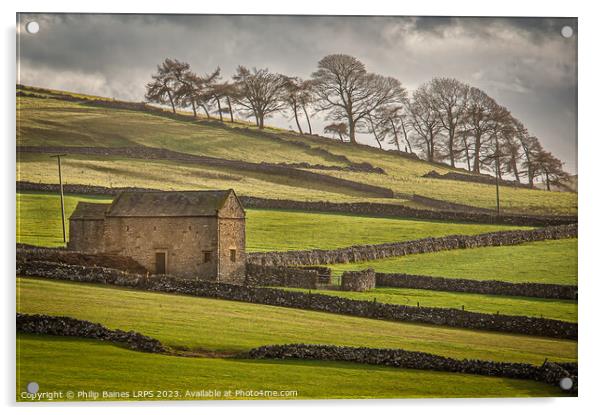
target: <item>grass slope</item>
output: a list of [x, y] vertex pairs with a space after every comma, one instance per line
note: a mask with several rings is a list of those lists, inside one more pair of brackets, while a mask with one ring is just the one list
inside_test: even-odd
[[172, 395], [171, 399], [188, 399], [185, 391], [232, 391], [233, 398], [221, 399], [241, 399], [237, 391], [297, 391], [296, 399], [371, 398], [502, 397], [561, 396], [560, 388], [537, 382], [461, 374], [397, 369], [347, 363], [300, 361], [264, 361], [176, 357], [133, 352], [113, 345], [89, 340], [44, 336], [18, 335], [17, 340], [17, 400], [23, 400], [20, 395], [29, 381], [35, 379], [40, 386], [40, 392], [53, 391], [99, 391], [108, 390], [122, 392], [142, 390], [159, 391], [177, 391], [177, 397]]
[[101, 323], [110, 328], [135, 330], [158, 339], [169, 346], [191, 350], [206, 350], [228, 352], [241, 352], [257, 346], [269, 344], [305, 343], [398, 348], [427, 352], [458, 358], [471, 358], [541, 364], [546, 358], [558, 361], [574, 361], [577, 356], [577, 343], [573, 341], [414, 324], [374, 320], [334, 314], [238, 302], [138, 291], [79, 283], [58, 282], [40, 279], [19, 278], [17, 282], [17, 308], [19, 312], [69, 316]]
[[[333, 154], [344, 155], [354, 162], [367, 162], [385, 169], [387, 175], [333, 171], [323, 173], [387, 187], [399, 193], [412, 193], [489, 208], [495, 207], [495, 187], [490, 185], [422, 178], [430, 169], [443, 173], [452, 170], [446, 167], [399, 156], [391, 152], [383, 152], [367, 146], [353, 146], [325, 138], [303, 136], [268, 128], [268, 134], [250, 135], [239, 129], [240, 123], [215, 126], [197, 122], [179, 121], [162, 116], [136, 111], [97, 107], [73, 102], [38, 98], [18, 97], [18, 114], [17, 143], [21, 145], [118, 146], [142, 145], [167, 148], [188, 153], [259, 162], [305, 162], [313, 164], [341, 165], [341, 161], [315, 150], [326, 149]], [[148, 163], [149, 169], [128, 169], [126, 160], [119, 166], [113, 166], [113, 161], [90, 158], [88, 162], [75, 158], [86, 173], [82, 175], [65, 175], [67, 182], [106, 185], [112, 182], [151, 187], [155, 183], [164, 188], [179, 188], [182, 174], [198, 177], [188, 185], [203, 186], [204, 172], [188, 167], [184, 168], [176, 163]], [[502, 187], [501, 192], [502, 209], [517, 212], [577, 214], [577, 194]], [[277, 186], [270, 188], [276, 178], [251, 176], [256, 180], [262, 179], [269, 184], [271, 197], [349, 201], [354, 196], [327, 189], [332, 194], [329, 198], [314, 194], [314, 190], [325, 191], [318, 182], [311, 188], [302, 185], [295, 192]], [[28, 180], [41, 177], [44, 182], [55, 176], [55, 167], [46, 160], [24, 156], [18, 159], [18, 176]], [[265, 192], [258, 184], [222, 179], [212, 182], [217, 187], [232, 187], [240, 193], [265, 196]], [[297, 146], [298, 142], [310, 144], [311, 150]], [[226, 173], [237, 175], [242, 174], [224, 169]]]
[[[557, 300], [521, 297], [515, 297], [435, 291], [416, 289], [388, 288], [377, 288], [367, 292], [352, 292], [333, 290], [311, 290], [312, 293], [319, 293], [353, 299], [368, 301], [376, 301], [382, 303], [416, 306], [418, 304], [423, 307], [440, 307], [461, 309], [464, 305], [466, 311], [507, 314], [549, 318], [577, 322], [577, 303], [569, 300]], [[295, 291], [307, 291], [309, 290], [288, 288]]]
[[459, 250], [444, 251], [424, 254], [390, 258], [372, 261], [344, 264], [336, 264], [331, 266], [337, 275], [346, 270], [354, 270], [372, 268], [379, 272], [390, 273], [402, 273], [485, 280], [492, 279], [511, 282], [532, 282], [577, 285], [577, 239], [556, 240], [536, 242], [513, 246], [487, 247]]
[[[517, 229], [517, 227], [479, 224], [461, 224], [430, 221], [361, 217], [341, 214], [328, 214], [287, 211], [247, 209], [247, 250], [252, 251], [310, 249], [314, 248], [329, 249], [359, 244], [371, 244], [415, 239], [453, 234], [474, 234], [507, 229]], [[60, 197], [55, 194], [29, 193], [17, 193], [17, 242], [46, 246], [62, 246], [62, 232], [60, 212]], [[70, 216], [78, 201], [110, 202], [112, 198], [72, 195], [65, 195], [66, 217]]]

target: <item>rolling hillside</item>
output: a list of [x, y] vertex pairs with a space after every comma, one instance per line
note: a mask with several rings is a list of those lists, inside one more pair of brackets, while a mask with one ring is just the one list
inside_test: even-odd
[[[443, 174], [451, 170], [445, 166], [427, 163], [411, 157], [366, 146], [352, 146], [324, 137], [300, 135], [287, 131], [272, 129], [260, 131], [246, 123], [220, 123], [214, 120], [194, 120], [186, 114], [173, 115], [156, 110], [145, 109], [139, 104], [118, 102], [57, 91], [33, 90], [27, 87], [18, 87], [17, 146], [33, 147], [33, 152], [18, 152], [17, 179], [36, 182], [56, 182], [56, 162], [47, 155], [56, 147], [89, 147], [89, 154], [73, 154], [65, 158], [63, 169], [65, 182], [73, 184], [93, 184], [112, 187], [133, 186], [172, 189], [234, 188], [239, 194], [296, 200], [373, 201], [421, 206], [410, 199], [413, 194], [489, 209], [495, 208], [495, 187], [485, 184], [421, 177], [432, 170]], [[500, 191], [502, 210], [513, 213], [577, 214], [577, 194], [502, 187]], [[129, 148], [142, 154], [162, 149], [184, 154], [210, 158], [204, 161], [186, 162], [156, 158], [149, 160], [101, 153], [103, 149]], [[395, 197], [384, 197], [362, 188], [361, 184], [390, 189]], [[340, 185], [335, 178], [351, 182], [352, 186]], [[305, 176], [297, 171], [313, 173]]]

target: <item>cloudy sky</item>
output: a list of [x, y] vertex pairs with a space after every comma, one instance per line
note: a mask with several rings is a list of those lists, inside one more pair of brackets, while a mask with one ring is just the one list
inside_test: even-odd
[[[237, 65], [242, 64], [306, 78], [316, 69], [317, 62], [328, 53], [345, 53], [355, 56], [365, 63], [369, 71], [398, 78], [410, 91], [433, 77], [440, 76], [453, 77], [482, 89], [513, 112], [546, 147], [563, 160], [568, 171], [575, 173], [577, 168], [577, 20], [562, 18], [463, 18], [280, 16], [127, 15], [46, 15], [21, 14], [19, 23], [20, 83], [138, 101], [143, 100], [145, 85], [159, 62], [168, 57], [188, 61], [196, 72], [207, 73], [219, 65], [226, 76], [230, 76]], [[40, 31], [34, 35], [27, 33], [22, 25], [32, 20], [40, 22]], [[268, 122], [283, 127], [295, 125], [287, 117], [278, 116]], [[570, 38], [561, 37], [561, 27], [572, 26], [575, 34]], [[370, 137], [366, 136], [361, 139], [370, 144]]]

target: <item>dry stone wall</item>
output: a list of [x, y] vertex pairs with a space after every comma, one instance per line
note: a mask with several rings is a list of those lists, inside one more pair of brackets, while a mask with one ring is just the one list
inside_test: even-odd
[[147, 269], [131, 258], [112, 254], [89, 254], [57, 248], [46, 248], [31, 246], [18, 245], [16, 251], [16, 258], [17, 262], [33, 261], [45, 261], [61, 263], [73, 265], [92, 266], [99, 266], [117, 269], [133, 273], [143, 274], [147, 272]]
[[348, 299], [329, 295], [265, 288], [244, 286], [191, 279], [186, 279], [165, 275], [157, 276], [135, 275], [112, 269], [97, 267], [86, 267], [37, 261], [17, 262], [16, 271], [17, 276], [31, 276], [59, 280], [106, 284], [150, 291], [155, 291], [254, 303], [349, 315], [375, 319], [421, 323], [480, 330], [496, 331], [565, 339], [577, 339], [577, 324], [564, 321], [542, 318], [479, 313], [455, 309], [406, 306]]
[[519, 230], [503, 231], [474, 235], [453, 235], [436, 238], [428, 238], [412, 241], [350, 247], [331, 250], [309, 250], [251, 253], [246, 258], [249, 263], [267, 266], [297, 266], [360, 262], [386, 258], [456, 249], [496, 246], [513, 245], [536, 241], [560, 239], [577, 237], [577, 224], [548, 227], [530, 230]]
[[318, 271], [309, 269], [285, 267], [266, 267], [253, 264], [247, 264], [246, 269], [246, 275], [245, 284], [251, 286], [277, 286], [299, 288], [316, 289], [319, 279]]
[[284, 165], [265, 163], [256, 163], [238, 160], [223, 159], [219, 158], [182, 153], [166, 149], [141, 146], [131, 147], [121, 147], [45, 146], [17, 146], [17, 153], [52, 153], [81, 154], [124, 157], [148, 160], [165, 160], [219, 167], [226, 167], [242, 171], [266, 173], [297, 180], [302, 180], [314, 183], [320, 183], [367, 194], [373, 196], [385, 198], [394, 198], [394, 192], [390, 189], [345, 179], [325, 174], [294, 168]]
[[376, 287], [392, 287], [444, 291], [513, 296], [518, 296], [553, 299], [577, 300], [578, 287], [574, 285], [568, 285], [533, 283], [515, 283], [493, 280], [476, 280], [429, 276], [398, 273], [393, 274], [389, 273], [376, 273]]
[[546, 361], [540, 366], [524, 363], [514, 363], [494, 361], [474, 360], [460, 360], [422, 352], [408, 351], [400, 349], [384, 349], [322, 345], [290, 344], [264, 346], [252, 349], [248, 352], [248, 356], [255, 359], [293, 359], [354, 362], [364, 364], [388, 366], [409, 369], [440, 371], [532, 380], [558, 385], [563, 378], [571, 378], [573, 386], [569, 392], [577, 394], [577, 381], [578, 375], [576, 363], [565, 367], [560, 364]]
[[375, 273], [373, 269], [366, 269], [368, 270], [356, 271], [346, 271], [342, 273], [341, 280], [341, 291], [350, 291], [363, 292], [368, 291], [375, 288], [376, 282]]
[[[271, 199], [248, 196], [239, 196], [239, 199], [245, 208], [295, 210], [315, 212], [342, 213], [375, 217], [408, 218], [462, 222], [496, 224], [504, 224], [520, 226], [551, 226], [578, 222], [576, 216], [536, 216], [502, 215], [498, 216], [490, 213], [480, 213], [463, 209], [442, 211], [436, 210], [416, 209], [401, 205], [374, 203], [369, 202], [349, 203], [338, 203], [318, 201], [300, 201], [281, 199]], [[106, 195], [115, 195], [123, 191], [157, 191], [161, 189], [129, 187], [117, 187], [113, 188], [98, 186], [67, 184], [63, 186], [65, 193]], [[57, 184], [36, 183], [21, 181], [16, 183], [18, 191], [58, 192], [59, 188]]]
[[161, 343], [157, 340], [133, 331], [112, 330], [107, 328], [100, 324], [68, 317], [61, 317], [35, 314], [33, 315], [16, 313], [16, 330], [20, 333], [89, 338], [99, 340], [123, 344], [132, 350], [155, 353], [162, 353], [166, 350]]
[[[496, 178], [493, 176], [482, 174], [465, 174], [451, 171], [444, 174], [441, 174], [434, 170], [432, 170], [421, 177], [429, 178], [449, 180], [469, 182], [479, 183], [492, 185], [496, 185]], [[530, 189], [531, 187], [527, 184], [509, 180], [500, 180], [499, 185], [501, 186], [526, 188]]]

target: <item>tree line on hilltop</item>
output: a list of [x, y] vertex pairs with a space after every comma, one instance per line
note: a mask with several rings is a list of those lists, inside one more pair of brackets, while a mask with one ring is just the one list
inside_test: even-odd
[[201, 109], [208, 118], [214, 113], [223, 122], [225, 115], [233, 123], [235, 113], [254, 120], [258, 128], [263, 129], [267, 118], [277, 113], [287, 114], [294, 120], [300, 134], [304, 134], [304, 124], [312, 135], [312, 117], [319, 113], [332, 122], [323, 131], [342, 141], [357, 145], [357, 133], [370, 134], [382, 150], [384, 142], [391, 145], [399, 152], [416, 153], [429, 162], [443, 162], [454, 168], [463, 163], [471, 172], [491, 171], [500, 178], [510, 177], [517, 182], [524, 180], [533, 188], [536, 177], [541, 177], [550, 191], [550, 184], [558, 183], [568, 178], [561, 161], [543, 148], [539, 140], [506, 108], [500, 105], [482, 90], [452, 78], [434, 78], [410, 93], [396, 78], [368, 72], [361, 61], [349, 55], [333, 54], [325, 57], [318, 62], [318, 67], [308, 80], [271, 72], [266, 68], [256, 69], [238, 65], [231, 80], [223, 80], [219, 66], [211, 73], [200, 75], [192, 71], [189, 64], [175, 59], [164, 59], [146, 87], [146, 99], [150, 102], [169, 105], [175, 114], [177, 108], [191, 108], [195, 118]]

